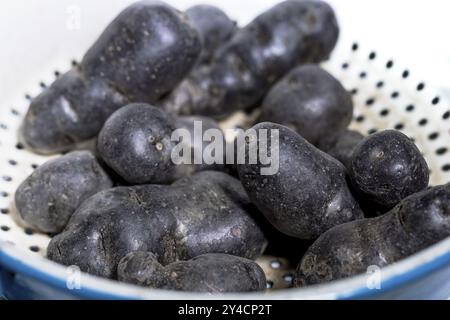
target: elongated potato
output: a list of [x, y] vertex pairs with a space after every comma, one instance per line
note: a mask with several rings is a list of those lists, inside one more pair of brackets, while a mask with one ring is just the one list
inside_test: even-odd
[[196, 5], [186, 10], [185, 12], [200, 35], [203, 46], [203, 50], [199, 60], [199, 64], [206, 64], [211, 62], [215, 53], [219, 47], [227, 42], [234, 34], [238, 30], [236, 22], [230, 19], [225, 12], [223, 12], [220, 8], [210, 5]]
[[130, 102], [146, 102], [153, 103], [172, 90], [191, 70], [201, 52], [201, 44], [197, 31], [193, 28], [185, 15], [160, 1], [141, 1], [127, 7], [105, 30], [100, 37], [88, 51], [79, 65], [59, 78], [47, 89], [33, 100], [21, 128], [21, 138], [26, 146], [37, 153], [50, 154], [68, 150], [78, 143], [95, 137], [108, 117], [119, 108]]
[[[163, 110], [147, 104], [140, 103], [127, 105], [114, 113], [106, 122], [99, 134], [97, 141], [97, 149], [100, 156], [110, 167], [126, 181], [131, 184], [143, 184], [147, 183], [158, 184], [168, 184], [195, 172], [214, 169], [223, 170], [223, 159], [221, 164], [195, 164], [194, 159], [195, 152], [201, 155], [203, 161], [203, 152], [210, 143], [204, 143], [201, 135], [198, 142], [194, 140], [195, 124], [203, 131], [214, 129], [223, 136], [222, 132], [216, 122], [208, 118], [202, 117], [173, 117]], [[191, 157], [185, 160], [189, 163], [176, 164], [172, 157], [175, 147], [184, 145], [191, 153]], [[191, 137], [190, 141], [178, 141], [172, 140], [172, 135], [176, 129], [185, 129]]]
[[186, 115], [204, 115], [219, 118], [227, 115], [234, 111], [251, 107], [262, 99], [270, 87], [296, 65], [311, 62], [319, 62], [328, 58], [337, 41], [339, 31], [335, 15], [331, 7], [326, 3], [319, 1], [306, 1], [288, 0], [277, 5], [260, 15], [245, 27], [236, 32], [233, 38], [226, 44], [218, 50], [210, 66], [206, 66], [197, 69], [185, 80], [171, 94], [162, 104], [170, 112]]
[[[288, 128], [274, 123], [260, 123], [252, 128], [258, 133], [262, 130], [269, 132], [275, 131], [279, 133], [279, 170], [273, 175], [262, 175], [261, 168], [266, 167], [260, 160], [253, 164], [248, 161], [242, 165], [238, 165], [239, 178], [253, 202], [271, 223], [280, 231], [290, 236], [305, 239], [314, 239], [334, 226], [363, 217], [361, 210], [351, 194], [346, 181], [346, 170], [342, 164], [330, 156], [317, 149], [296, 133]], [[259, 147], [258, 154], [267, 151]], [[258, 146], [261, 144], [261, 136], [258, 136]]]
[[115, 188], [98, 193], [84, 202], [73, 215], [66, 229], [60, 234], [53, 238], [48, 247], [48, 258], [65, 265], [78, 265], [82, 271], [105, 277], [115, 278], [119, 261], [130, 252], [139, 251], [152, 252], [163, 265], [179, 260], [187, 260], [206, 253], [224, 253], [254, 259], [261, 255], [266, 245], [266, 239], [254, 216], [256, 212], [238, 180], [221, 172], [205, 171], [179, 181], [170, 186], [151, 185]]
[[312, 285], [348, 277], [366, 272], [370, 266], [382, 267], [394, 263], [430, 246], [450, 236], [450, 185], [436, 187], [413, 195], [400, 202], [393, 210], [381, 217], [350, 222], [336, 227], [323, 234], [310, 248], [304, 256], [298, 267], [296, 275], [296, 286]]

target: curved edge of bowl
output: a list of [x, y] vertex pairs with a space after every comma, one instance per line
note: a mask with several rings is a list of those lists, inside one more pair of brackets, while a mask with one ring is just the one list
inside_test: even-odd
[[305, 288], [287, 289], [269, 293], [251, 293], [215, 295], [198, 293], [174, 292], [164, 290], [150, 289], [135, 286], [97, 277], [83, 273], [80, 274], [80, 289], [70, 290], [68, 284], [69, 274], [67, 268], [39, 256], [33, 256], [7, 242], [0, 243], [0, 267], [32, 279], [59, 291], [67, 293], [76, 298], [99, 299], [150, 299], [154, 300], [199, 299], [229, 299], [233, 300], [248, 299], [283, 299], [287, 300], [314, 299], [367, 299], [379, 297], [395, 289], [415, 282], [433, 273], [450, 266], [450, 238], [408, 258], [380, 270], [380, 289], [370, 289], [367, 284], [368, 276], [364, 274], [350, 278], [329, 283]]

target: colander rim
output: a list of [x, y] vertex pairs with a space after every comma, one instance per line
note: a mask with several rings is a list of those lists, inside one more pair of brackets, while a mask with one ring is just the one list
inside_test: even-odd
[[177, 292], [157, 289], [144, 288], [82, 273], [82, 288], [71, 292], [67, 287], [67, 268], [43, 257], [31, 255], [24, 250], [17, 247], [13, 244], [6, 242], [0, 243], [0, 266], [16, 273], [21, 274], [57, 289], [69, 292], [74, 295], [81, 298], [102, 299], [147, 299], [154, 300], [203, 299], [207, 300], [216, 299], [239, 300], [276, 299], [296, 300], [307, 299], [363, 299], [378, 296], [417, 280], [450, 265], [450, 238], [449, 238], [410, 257], [381, 269], [382, 284], [380, 289], [369, 289], [367, 285], [367, 275], [362, 274], [354, 277], [325, 284], [303, 288], [297, 288], [285, 289], [268, 293], [229, 293], [217, 295], [198, 293]]

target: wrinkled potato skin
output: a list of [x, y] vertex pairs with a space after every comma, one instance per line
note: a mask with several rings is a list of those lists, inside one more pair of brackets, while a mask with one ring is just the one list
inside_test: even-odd
[[193, 292], [204, 292], [214, 294], [229, 292], [240, 292], [263, 291], [266, 286], [266, 278], [261, 268], [254, 262], [244, 258], [223, 254], [207, 254], [196, 257], [188, 261], [175, 262], [163, 267], [152, 253], [142, 252], [133, 252], [122, 259], [119, 264], [118, 271], [118, 279], [120, 281], [153, 288]]
[[38, 231], [46, 233], [57, 233], [63, 230], [71, 216], [83, 201], [96, 193], [109, 188], [113, 185], [112, 181], [91, 153], [86, 151], [76, 151], [45, 163], [38, 168], [20, 185], [15, 194], [15, 202], [17, 210], [22, 219]]
[[353, 104], [351, 96], [337, 79], [317, 65], [305, 65], [296, 68], [275, 85], [269, 92], [263, 102], [261, 114], [259, 122], [263, 122], [267, 121], [281, 124], [294, 130], [313, 145], [317, 145], [320, 140], [324, 137], [330, 136], [346, 129], [349, 125], [352, 119], [353, 113]]
[[354, 151], [359, 143], [365, 138], [361, 133], [351, 130], [346, 130], [337, 134], [326, 137], [320, 141], [318, 147], [320, 149], [339, 161], [348, 169], [350, 169], [352, 156]]
[[211, 5], [198, 5], [191, 7], [185, 11], [186, 14], [190, 19], [193, 25], [199, 33], [203, 46], [203, 50], [199, 60], [199, 64], [205, 64], [210, 63], [217, 49], [231, 38], [238, 29], [236, 22], [232, 20], [220, 9]]
[[369, 266], [383, 267], [396, 262], [420, 251], [450, 236], [450, 186], [446, 185], [433, 188], [413, 195], [400, 202], [393, 210], [381, 217], [350, 222], [336, 227], [322, 235], [311, 247], [303, 258], [297, 269], [296, 278], [296, 286], [312, 285], [348, 277], [366, 272]]
[[[76, 265], [84, 272], [108, 278], [114, 278], [116, 274], [116, 268], [120, 259], [130, 252], [140, 250], [154, 252], [162, 263], [168, 263], [175, 259], [173, 234], [176, 229], [176, 220], [172, 214], [151, 209], [143, 195], [144, 187], [121, 187], [103, 191], [86, 200], [73, 215], [64, 231], [52, 239], [46, 251], [49, 259], [67, 266]], [[154, 185], [147, 192], [158, 193], [165, 193], [164, 187]], [[155, 204], [157, 208], [161, 204]]]
[[263, 233], [253, 216], [256, 212], [239, 181], [221, 172], [205, 171], [179, 181], [171, 186], [151, 185], [116, 188], [101, 192], [84, 202], [72, 217], [65, 231], [52, 239], [48, 248], [48, 258], [65, 265], [78, 265], [83, 271], [104, 277], [115, 278], [118, 261], [129, 253], [135, 251], [148, 251], [155, 254], [159, 262], [164, 265], [179, 260], [188, 260], [196, 256], [208, 253], [224, 253], [254, 259], [261, 255], [266, 246], [266, 241]]
[[[90, 139], [98, 133], [107, 117], [127, 103], [139, 101], [153, 103], [172, 90], [190, 71], [195, 64], [201, 51], [201, 43], [197, 32], [185, 16], [168, 5], [157, 1], [141, 1], [129, 6], [109, 25], [83, 58], [80, 65], [58, 79], [47, 89], [33, 100], [21, 128], [21, 139], [26, 146], [35, 152], [43, 154], [51, 154], [70, 150], [78, 143]], [[174, 41], [166, 41], [169, 37]]]
[[323, 61], [328, 58], [337, 41], [339, 31], [335, 15], [331, 7], [326, 3], [319, 1], [301, 1], [292, 0], [282, 2], [259, 16], [248, 25], [236, 32], [232, 39], [219, 49], [210, 65], [198, 68], [185, 80], [171, 94], [162, 104], [168, 111], [184, 115], [202, 115], [221, 118], [235, 111], [252, 107], [262, 99], [270, 87], [290, 70], [298, 64]]
[[410, 139], [405, 135], [398, 131], [392, 130], [387, 130], [367, 137], [354, 149], [351, 161], [349, 172], [351, 183], [356, 192], [360, 194], [368, 201], [380, 207], [390, 209], [403, 199], [410, 195], [423, 190], [428, 186], [429, 180], [429, 169], [427, 164], [420, 151]]
[[279, 170], [277, 174], [264, 176], [260, 174], [261, 163], [254, 165], [250, 164], [238, 165], [239, 177], [251, 200], [272, 224], [280, 231], [290, 236], [302, 239], [315, 239], [329, 229], [337, 225], [364, 217], [357, 203], [352, 196], [346, 182], [346, 171], [342, 164], [328, 155], [317, 149], [296, 133], [288, 128], [274, 123], [261, 123], [253, 127], [257, 132], [261, 129], [274, 130], [279, 130]]

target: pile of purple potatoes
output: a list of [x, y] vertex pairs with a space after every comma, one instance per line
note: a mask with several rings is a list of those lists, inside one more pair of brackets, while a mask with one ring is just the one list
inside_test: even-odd
[[[319, 63], [328, 59], [338, 40], [339, 26], [333, 9], [323, 1], [287, 0], [262, 13], [246, 26], [240, 27], [221, 10], [210, 5], [199, 5], [182, 12], [163, 2], [143, 1], [130, 5], [111, 22], [80, 62], [32, 100], [20, 130], [20, 140], [29, 150], [42, 155], [64, 154], [38, 167], [16, 190], [15, 202], [19, 216], [37, 231], [52, 235], [47, 251], [48, 259], [67, 266], [77, 265], [82, 271], [98, 276], [152, 288], [213, 293], [262, 291], [266, 289], [266, 276], [255, 260], [262, 255], [288, 253], [290, 261], [297, 265], [293, 286], [300, 287], [333, 281], [366, 272], [369, 266], [386, 266], [409, 256], [450, 236], [450, 185], [429, 187], [429, 167], [412, 140], [399, 131], [387, 130], [366, 137], [348, 128], [353, 116], [352, 96], [334, 77], [320, 67]], [[195, 121], [201, 121], [203, 129], [220, 129], [218, 123], [237, 111], [254, 112], [260, 115], [252, 125], [255, 130], [276, 130], [279, 134], [279, 170], [273, 175], [263, 175], [261, 170], [266, 164], [259, 161], [240, 164], [175, 164], [170, 157], [176, 143], [171, 140], [173, 130], [183, 128], [193, 132]]]

